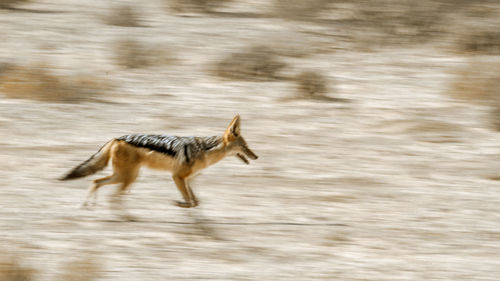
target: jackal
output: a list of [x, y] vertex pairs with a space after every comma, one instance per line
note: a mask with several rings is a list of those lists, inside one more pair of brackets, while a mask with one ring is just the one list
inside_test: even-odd
[[118, 188], [114, 198], [119, 201], [119, 197], [124, 194], [137, 177], [141, 166], [146, 166], [153, 169], [166, 170], [172, 172], [172, 177], [184, 200], [175, 202], [177, 206], [187, 208], [196, 207], [199, 203], [190, 186], [189, 181], [196, 173], [228, 156], [236, 156], [244, 162], [249, 165], [247, 157], [253, 160], [259, 158], [248, 146], [240, 131], [240, 118], [237, 114], [227, 128], [222, 136], [198, 137], [182, 137], [166, 135], [152, 135], [136, 134], [126, 135], [109, 141], [96, 153], [87, 160], [66, 174], [61, 180], [68, 180], [87, 176], [95, 173], [105, 168], [111, 158], [113, 170], [112, 175], [94, 180], [89, 189], [88, 194], [83, 206], [87, 206], [92, 196], [96, 202], [96, 190], [102, 186], [110, 184], [121, 184]]

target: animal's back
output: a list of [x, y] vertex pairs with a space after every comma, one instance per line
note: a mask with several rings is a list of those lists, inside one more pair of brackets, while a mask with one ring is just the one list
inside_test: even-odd
[[173, 157], [176, 157], [180, 151], [182, 143], [180, 140], [181, 138], [176, 136], [164, 135], [133, 134], [120, 136], [117, 140], [123, 141], [134, 146], [148, 149], [166, 154]]
[[212, 149], [218, 146], [222, 142], [221, 138], [216, 136], [206, 137], [183, 137], [168, 135], [129, 134], [116, 139], [125, 142], [136, 147], [149, 149], [149, 150], [165, 154], [187, 164], [190, 164], [204, 152]]

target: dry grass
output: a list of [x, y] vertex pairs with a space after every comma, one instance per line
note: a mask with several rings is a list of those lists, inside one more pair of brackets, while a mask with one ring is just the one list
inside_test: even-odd
[[491, 124], [494, 130], [499, 131], [500, 133], [500, 102], [497, 102], [493, 107], [490, 113], [490, 116], [489, 116]]
[[11, 257], [11, 258], [4, 259], [0, 260], [0, 281], [29, 281], [33, 280], [34, 270], [20, 265], [17, 259]]
[[341, 243], [346, 243], [350, 241], [352, 241], [351, 240], [348, 235], [349, 234], [344, 233], [340, 232], [342, 233], [334, 233], [326, 237], [326, 239], [330, 240], [330, 245], [335, 245]]
[[332, 91], [328, 85], [327, 78], [323, 75], [315, 71], [303, 71], [297, 75], [294, 79], [296, 85], [298, 96], [296, 97], [301, 98], [314, 99], [318, 100], [336, 102], [343, 102], [348, 101], [343, 99], [330, 97], [327, 94]]
[[19, 66], [10, 66], [0, 74], [0, 93], [9, 98], [15, 98], [51, 102], [65, 102], [70, 103], [86, 101], [95, 98], [97, 94], [106, 90], [108, 86], [104, 81], [96, 77], [78, 76], [69, 77], [65, 76], [57, 76], [51, 73], [46, 66], [31, 66], [27, 67]]
[[[99, 272], [101, 271], [101, 267], [94, 260], [86, 259], [82, 259], [74, 261], [68, 263], [63, 267], [61, 273], [53, 280], [60, 281], [92, 281], [99, 277]], [[29, 281], [36, 280], [34, 277], [36, 271], [31, 268], [21, 265], [18, 258], [14, 257], [0, 258], [0, 281]]]
[[486, 178], [492, 180], [496, 181], [500, 181], [500, 176], [494, 175], [489, 175], [491, 176], [486, 176]]
[[489, 114], [487, 118], [493, 129], [500, 131], [500, 64], [491, 62], [481, 62], [475, 61], [457, 72], [456, 77], [450, 88], [449, 93], [452, 97], [469, 102], [491, 106]]
[[201, 12], [206, 13], [214, 11], [217, 8], [232, 1], [233, 0], [166, 0], [166, 4], [167, 8], [173, 12], [177, 13], [190, 12]]
[[466, 36], [459, 41], [459, 47], [462, 51], [466, 52], [484, 54], [491, 54], [493, 55], [500, 54], [500, 31], [493, 30], [495, 31], [489, 31], [475, 32]]
[[274, 0], [274, 14], [279, 17], [296, 20], [310, 19], [314, 19], [318, 14], [324, 11], [327, 7], [329, 3], [334, 2], [331, 0], [310, 0], [306, 1], [286, 0]]
[[17, 4], [31, 2], [28, 0], [0, 0], [0, 9], [9, 9], [14, 8]]
[[115, 9], [105, 18], [105, 22], [110, 25], [126, 27], [138, 27], [142, 26], [134, 9], [130, 6], [123, 5]]
[[455, 98], [477, 103], [486, 104], [490, 105], [499, 101], [500, 95], [500, 63], [483, 62], [475, 61], [465, 67], [457, 71], [455, 79], [451, 85], [449, 92], [450, 95]]
[[2, 63], [4, 62], [0, 63], [0, 78], [7, 72], [13, 69], [14, 65], [10, 63]]
[[63, 269], [62, 273], [56, 279], [56, 281], [91, 281], [97, 279], [99, 275], [101, 268], [98, 263], [92, 260], [88, 259], [82, 259], [67, 263]]
[[349, 195], [328, 195], [324, 196], [312, 196], [311, 199], [315, 201], [322, 202], [320, 201], [326, 202], [345, 203], [349, 203], [358, 200], [359, 198]]
[[241, 52], [231, 54], [227, 56], [215, 65], [214, 71], [217, 76], [224, 78], [236, 80], [263, 81], [275, 80], [282, 78], [278, 74], [279, 71], [286, 66], [285, 63], [281, 62], [271, 49], [263, 46], [255, 46]]
[[365, 39], [383, 45], [393, 45], [418, 43], [422, 43], [434, 38], [438, 35], [442, 34], [442, 21], [445, 17], [446, 6], [438, 1], [412, 1], [382, 0], [375, 0], [373, 4], [368, 5], [362, 2], [358, 5], [354, 18], [361, 21], [361, 26], [379, 36], [372, 37], [368, 34]]
[[295, 77], [296, 82], [298, 91], [300, 96], [313, 98], [314, 97], [322, 96], [328, 92], [328, 89], [326, 79], [324, 76], [315, 71], [304, 71]]
[[159, 47], [152, 47], [146, 46], [142, 44], [135, 40], [127, 39], [115, 43], [115, 56], [117, 64], [123, 67], [128, 68], [142, 68], [152, 66], [159, 65], [172, 64], [175, 60], [168, 49]]
[[267, 43], [265, 45], [270, 52], [277, 56], [285, 58], [287, 57], [294, 58], [305, 58], [319, 54], [331, 53], [336, 47], [332, 42], [327, 39], [316, 36], [307, 36], [291, 37], [288, 35], [283, 34], [282, 36], [274, 34], [272, 36], [266, 37], [260, 40]]
[[341, 23], [345, 28], [346, 34], [356, 45], [364, 49], [385, 46], [402, 45], [420, 43], [424, 43], [433, 39], [440, 38], [445, 32], [447, 16], [458, 9], [451, 4], [443, 0], [406, 1], [392, 0], [376, 0], [364, 1], [342, 0], [315, 0], [305, 1], [283, 0], [273, 0], [272, 14], [283, 19], [315, 22], [319, 24], [335, 24]]

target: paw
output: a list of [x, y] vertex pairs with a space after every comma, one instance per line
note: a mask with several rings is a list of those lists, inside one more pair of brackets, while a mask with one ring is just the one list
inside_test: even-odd
[[183, 201], [174, 201], [174, 204], [179, 207], [184, 208], [190, 208], [195, 207], [199, 204], [198, 203], [197, 201], [191, 201], [187, 202]]
[[128, 222], [138, 222], [139, 220], [138, 218], [129, 214], [122, 214], [121, 217], [122, 220]]
[[88, 205], [90, 205], [86, 200], [80, 207], [80, 209], [86, 210], [90, 210], [92, 208]]

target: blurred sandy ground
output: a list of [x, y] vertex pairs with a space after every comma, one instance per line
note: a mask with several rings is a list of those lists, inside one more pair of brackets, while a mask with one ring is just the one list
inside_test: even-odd
[[[419, 5], [389, 1], [302, 1], [71, 1], [18, 1], [0, 10], [0, 258], [0, 280], [438, 280], [497, 280], [500, 275], [500, 220], [498, 105], [500, 43], [497, 34], [499, 5], [494, 1], [423, 1]], [[191, 210], [176, 208], [170, 202], [181, 197], [167, 173], [143, 170], [126, 203], [139, 222], [121, 222], [109, 212], [107, 198], [114, 188], [108, 186], [99, 192], [99, 205], [93, 210], [79, 210], [91, 178], [70, 182], [59, 182], [55, 179], [90, 156], [108, 139], [134, 132], [182, 135], [220, 135], [236, 112], [242, 116], [243, 135], [260, 158], [247, 167], [236, 159], [227, 159], [206, 170], [193, 184], [202, 206]], [[314, 75], [299, 76], [305, 71]]]

